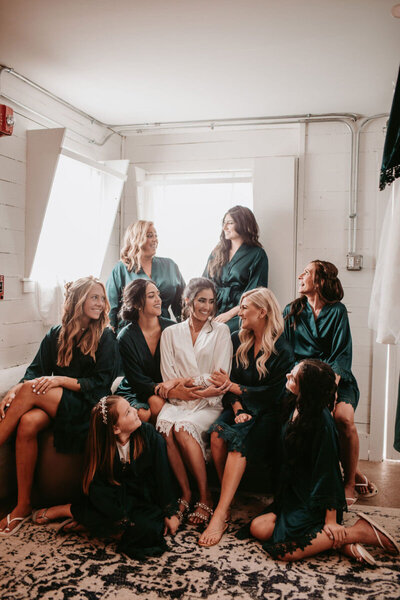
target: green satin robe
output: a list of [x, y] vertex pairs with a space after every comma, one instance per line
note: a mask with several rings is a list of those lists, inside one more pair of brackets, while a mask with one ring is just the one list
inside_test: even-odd
[[133, 441], [131, 436], [130, 453], [130, 462], [126, 464], [121, 463], [117, 449], [114, 461], [114, 476], [119, 485], [111, 484], [103, 474], [96, 473], [89, 487], [88, 496], [82, 494], [81, 499], [71, 505], [71, 512], [76, 520], [87, 527], [93, 535], [107, 536], [124, 531], [118, 550], [136, 559], [143, 559], [149, 556], [158, 556], [168, 549], [163, 534], [165, 517], [170, 517], [177, 512], [177, 504], [164, 440], [151, 424], [142, 423], [140, 430], [144, 440], [144, 451], [135, 461], [133, 457]]
[[115, 335], [109, 327], [105, 329], [100, 339], [96, 354], [96, 362], [90, 355], [83, 355], [80, 349], [75, 345], [70, 365], [66, 367], [57, 366], [58, 342], [61, 326], [59, 325], [51, 328], [42, 341], [36, 355], [21, 381], [31, 380], [46, 375], [55, 375], [76, 378], [82, 389], [78, 392], [64, 388], [54, 421], [54, 444], [57, 451], [63, 453], [78, 453], [84, 450], [89, 424], [91, 409], [102, 397], [111, 393], [111, 387], [116, 374], [118, 350]]
[[[223, 266], [219, 277], [210, 277], [209, 270], [209, 262], [212, 257], [212, 253], [209, 258], [203, 276], [212, 280], [216, 286], [217, 290], [217, 296], [218, 314], [226, 312], [234, 307], [239, 305], [241, 295], [245, 292], [260, 286], [264, 287], [268, 287], [268, 259], [264, 249], [256, 246], [250, 246], [243, 243], [239, 248], [231, 260]], [[228, 321], [227, 323], [232, 333], [240, 328], [239, 317], [237, 316]]]
[[[211, 427], [209, 432], [217, 432], [219, 436], [227, 442], [228, 451], [238, 451], [252, 462], [263, 463], [272, 462], [275, 454], [275, 447], [279, 430], [278, 420], [280, 407], [280, 402], [285, 391], [286, 375], [292, 368], [294, 364], [294, 358], [292, 350], [282, 334], [275, 344], [276, 353], [272, 353], [266, 363], [267, 373], [260, 380], [256, 365], [256, 361], [260, 353], [254, 358], [254, 346], [250, 350], [248, 355], [249, 363], [247, 368], [237, 364], [235, 354], [240, 344], [239, 333], [235, 332], [232, 336], [234, 355], [230, 377], [231, 381], [239, 384], [243, 394], [239, 396], [229, 392], [224, 395], [223, 402], [225, 408], [221, 415]], [[238, 400], [246, 412], [252, 415], [252, 419], [243, 423], [234, 423], [235, 416], [231, 405]]]
[[[152, 355], [146, 341], [141, 329], [137, 322], [132, 322], [122, 329], [118, 337], [118, 344], [124, 372], [125, 376], [117, 390], [117, 394], [126, 398], [130, 404], [137, 409], [142, 408], [149, 409], [148, 399], [154, 392], [155, 386], [162, 381], [160, 369], [160, 340], [158, 343], [154, 355]], [[159, 321], [162, 331], [176, 322], [159, 316]]]
[[[162, 315], [166, 318], [170, 318], [169, 307], [170, 307], [175, 317], [179, 320], [181, 313], [181, 302], [183, 291], [185, 287], [185, 282], [175, 262], [172, 259], [155, 256], [152, 261], [152, 267], [151, 278], [159, 289], [162, 302]], [[140, 278], [150, 279], [142, 269], [137, 273], [133, 271], [129, 271], [123, 262], [119, 261], [115, 266], [106, 284], [106, 289], [111, 308], [109, 316], [111, 325], [118, 333], [126, 323], [121, 322], [118, 317], [118, 314], [122, 304], [122, 295], [124, 287], [133, 280]]]
[[[288, 423], [284, 425], [281, 432], [279, 448], [280, 468], [278, 487], [274, 501], [264, 513], [274, 512], [277, 516], [274, 531], [270, 540], [263, 544], [263, 548], [275, 559], [298, 548], [304, 549], [324, 527], [326, 511], [334, 509], [337, 511], [336, 518], [339, 524], [342, 520], [343, 511], [347, 510], [342, 476], [340, 468], [338, 439], [335, 425], [329, 410], [325, 407], [312, 437], [308, 441], [308, 456], [294, 463], [288, 453], [285, 441], [285, 436]], [[242, 538], [249, 536], [249, 525], [238, 532], [237, 537]]]
[[294, 318], [287, 319], [290, 309], [290, 305], [286, 306], [283, 313], [285, 320], [285, 328], [284, 333], [293, 349], [297, 362], [307, 358], [316, 358], [330, 365], [336, 374], [341, 377], [338, 388], [338, 402], [345, 402], [351, 404], [355, 411], [359, 398], [359, 392], [357, 383], [351, 370], [352, 360], [352, 341], [347, 311], [346, 307], [340, 302], [333, 304], [326, 304], [321, 310], [316, 320], [308, 301], [294, 329]]

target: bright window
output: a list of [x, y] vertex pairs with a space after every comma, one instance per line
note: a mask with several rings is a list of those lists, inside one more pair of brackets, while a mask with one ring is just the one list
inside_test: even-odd
[[223, 217], [228, 209], [236, 205], [241, 205], [253, 209], [253, 196], [252, 175], [248, 172], [225, 172], [223, 173], [204, 173], [157, 175], [147, 176], [142, 189], [143, 193], [139, 195], [138, 209], [140, 218], [154, 221], [159, 237], [158, 255], [172, 258], [178, 265], [186, 281], [203, 273], [209, 254], [219, 241]]

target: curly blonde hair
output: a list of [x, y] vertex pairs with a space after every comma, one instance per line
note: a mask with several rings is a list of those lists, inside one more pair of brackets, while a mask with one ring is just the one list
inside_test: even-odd
[[[259, 287], [244, 293], [241, 297], [240, 304], [245, 299], [257, 307], [266, 311], [265, 320], [265, 326], [262, 338], [261, 346], [262, 354], [256, 361], [256, 366], [260, 379], [266, 375], [268, 371], [265, 365], [272, 353], [276, 353], [275, 344], [277, 340], [283, 332], [284, 328], [284, 323], [281, 308], [274, 294], [267, 288], [263, 287]], [[237, 366], [241, 365], [243, 368], [247, 369], [249, 365], [249, 360], [248, 355], [255, 342], [255, 335], [253, 331], [244, 329], [240, 329], [239, 335], [240, 345], [236, 353], [236, 362]]]
[[147, 240], [147, 234], [150, 227], [154, 225], [152, 221], [140, 220], [130, 224], [126, 230], [120, 255], [120, 258], [127, 268], [130, 273], [132, 270], [136, 273], [140, 272], [141, 266], [139, 256], [141, 250]]
[[102, 287], [105, 299], [105, 307], [99, 318], [91, 320], [87, 331], [78, 342], [78, 346], [84, 355], [90, 355], [95, 361], [95, 356], [101, 336], [109, 323], [109, 319], [108, 314], [110, 310], [110, 305], [108, 301], [104, 284], [98, 279], [92, 276], [77, 279], [75, 282], [68, 282], [65, 286], [65, 298], [63, 309], [61, 328], [58, 340], [58, 348], [57, 365], [61, 367], [68, 366], [72, 360], [73, 350], [75, 339], [81, 332], [82, 325], [80, 319], [83, 314], [83, 306], [93, 286], [98, 284]]

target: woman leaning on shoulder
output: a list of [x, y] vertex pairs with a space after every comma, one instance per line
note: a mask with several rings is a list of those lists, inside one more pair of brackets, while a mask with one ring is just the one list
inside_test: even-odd
[[251, 210], [243, 206], [234, 206], [225, 215], [223, 219], [223, 226], [219, 242], [209, 257], [203, 276], [211, 279], [217, 287], [217, 314], [216, 321], [226, 323], [232, 332], [239, 330], [239, 302], [242, 294], [257, 287], [268, 287], [268, 258], [259, 240], [259, 229], [255, 217]]
[[37, 435], [52, 423], [54, 428], [54, 444], [57, 452], [66, 453], [83, 452], [88, 431], [91, 408], [103, 396], [109, 394], [115, 376], [117, 349], [115, 337], [111, 329], [107, 327], [109, 306], [104, 286], [99, 280], [92, 277], [86, 277], [67, 284], [61, 325], [52, 327], [41, 342], [39, 350], [21, 381], [9, 391], [0, 403], [0, 445], [7, 441], [16, 429], [16, 457], [18, 492], [17, 506], [0, 523], [0, 537], [12, 535], [31, 514], [31, 491], [37, 456]]
[[160, 291], [162, 303], [162, 317], [170, 318], [169, 307], [176, 318], [179, 318], [181, 307], [180, 302], [185, 283], [177, 265], [172, 259], [155, 256], [158, 244], [157, 234], [154, 225], [151, 221], [140, 220], [128, 226], [126, 231], [119, 261], [115, 266], [107, 282], [106, 287], [110, 305], [110, 324], [117, 334], [125, 324], [118, 318], [122, 303], [122, 295], [124, 288], [129, 282], [139, 278], [151, 279]]

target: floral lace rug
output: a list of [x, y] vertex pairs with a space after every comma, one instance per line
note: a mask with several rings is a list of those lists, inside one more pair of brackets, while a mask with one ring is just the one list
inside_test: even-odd
[[[263, 498], [251, 496], [241, 496], [232, 513], [232, 524], [219, 545], [209, 549], [203, 549], [197, 545], [198, 529], [187, 525], [169, 543], [171, 551], [142, 563], [115, 553], [115, 545], [75, 534], [56, 534], [56, 525], [36, 526], [29, 521], [13, 536], [0, 540], [0, 598], [6, 600], [63, 600], [69, 599], [106, 600], [144, 599], [195, 600], [207, 598], [213, 600], [308, 599], [398, 600], [400, 596], [400, 560], [371, 549], [378, 566], [371, 568], [351, 561], [333, 551], [300, 562], [288, 564], [274, 561], [252, 540], [238, 541], [234, 535], [235, 531], [251, 517], [261, 513]], [[357, 504], [346, 517], [346, 524], [354, 523], [356, 509], [368, 513], [400, 541], [400, 509], [361, 506]]]

